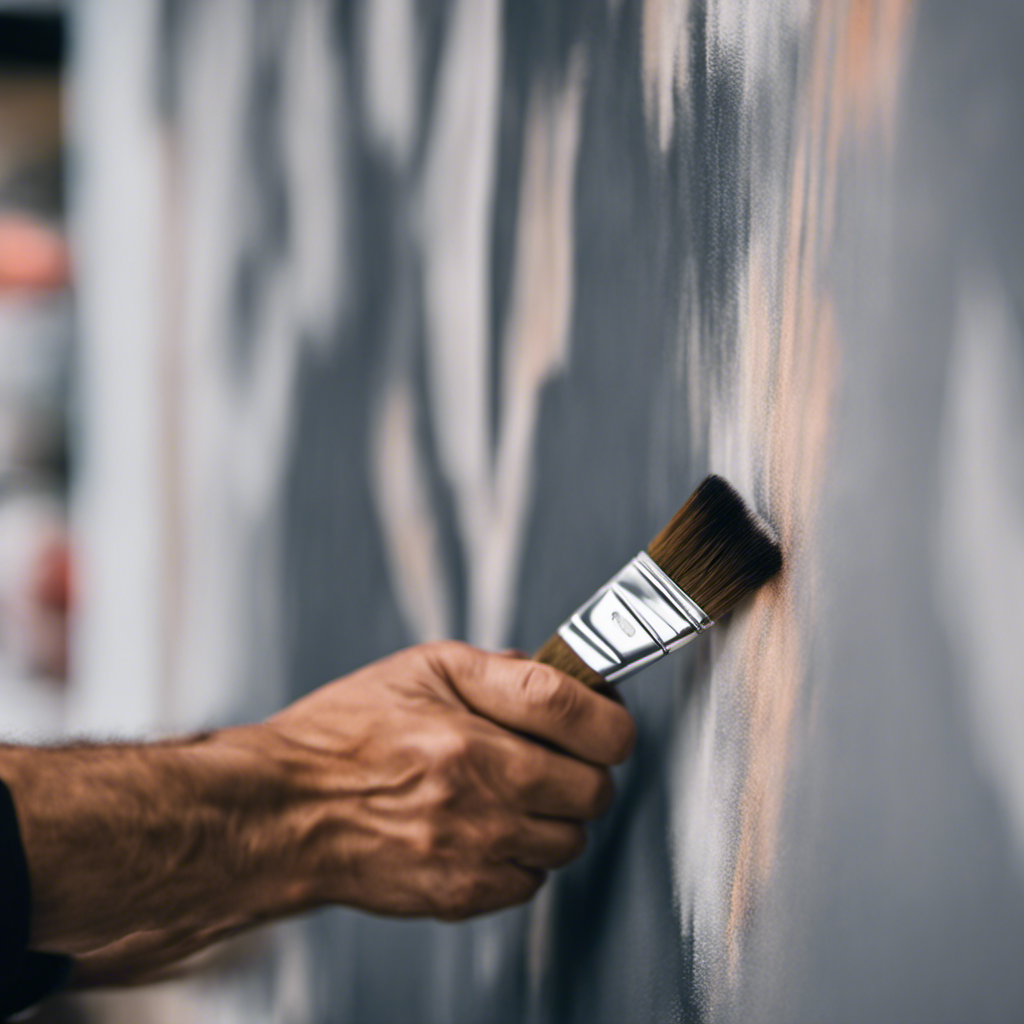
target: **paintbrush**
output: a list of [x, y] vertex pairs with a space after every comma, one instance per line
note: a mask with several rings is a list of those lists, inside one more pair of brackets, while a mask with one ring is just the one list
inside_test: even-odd
[[733, 488], [719, 476], [707, 476], [663, 530], [610, 581], [581, 606], [533, 656], [591, 685], [616, 683], [688, 642], [731, 610], [743, 598], [771, 578], [782, 566], [782, 552], [766, 523], [748, 508]]

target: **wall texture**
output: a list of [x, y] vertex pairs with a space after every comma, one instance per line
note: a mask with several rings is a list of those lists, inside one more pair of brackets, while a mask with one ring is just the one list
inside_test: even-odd
[[1024, 127], [1024, 13], [1018, 4], [866, 0], [778, 3], [700, 0], [377, 0], [359, 3], [165, 0], [152, 20], [153, 110], [163, 130], [162, 492], [166, 498], [161, 723], [178, 725], [257, 714], [404, 643], [447, 635], [531, 649], [657, 530], [707, 470], [723, 473], [774, 523], [786, 547], [787, 571], [699, 644], [622, 686], [642, 739], [619, 778], [619, 798], [579, 863], [560, 873], [531, 907], [455, 927], [327, 912], [245, 947], [231, 964], [154, 997], [152, 1019], [466, 1022], [1011, 1020], [1024, 1006], [1024, 647], [1016, 620], [1024, 599]]

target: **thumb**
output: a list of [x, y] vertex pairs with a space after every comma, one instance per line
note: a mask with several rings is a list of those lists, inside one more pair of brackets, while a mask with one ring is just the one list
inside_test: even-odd
[[618, 763], [627, 757], [635, 742], [635, 724], [627, 709], [572, 677], [550, 666], [510, 655], [489, 653], [463, 644], [443, 644], [436, 653], [436, 668], [471, 709], [505, 727], [549, 742], [578, 757], [596, 764], [607, 765]]

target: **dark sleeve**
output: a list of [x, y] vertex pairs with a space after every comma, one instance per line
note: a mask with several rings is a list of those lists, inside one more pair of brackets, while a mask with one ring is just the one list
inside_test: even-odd
[[13, 801], [6, 785], [0, 780], [0, 1020], [32, 1005], [64, 984], [71, 973], [72, 958], [60, 954], [31, 952], [27, 949], [31, 907], [28, 869]]

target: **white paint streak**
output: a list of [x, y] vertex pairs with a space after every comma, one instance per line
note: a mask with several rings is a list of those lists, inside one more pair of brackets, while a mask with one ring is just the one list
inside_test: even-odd
[[316, 0], [303, 0], [292, 4], [292, 32], [288, 43], [284, 90], [284, 156], [289, 184], [289, 225], [290, 259], [287, 271], [290, 276], [296, 326], [307, 332], [311, 341], [325, 348], [336, 337], [334, 329], [349, 297], [349, 279], [345, 271], [348, 187], [344, 140], [344, 91], [340, 60], [332, 47], [331, 6]]
[[789, 0], [783, 3], [765, 3], [761, 0], [709, 0], [707, 11], [709, 60], [726, 61], [743, 74], [743, 97], [750, 100], [754, 88], [764, 80], [764, 76], [775, 74], [785, 63], [782, 45], [792, 32], [805, 34], [810, 29], [815, 12], [810, 0]]
[[416, 639], [422, 641], [441, 639], [451, 635], [452, 624], [451, 603], [443, 563], [436, 517], [431, 508], [425, 469], [418, 447], [419, 433], [416, 427], [414, 401], [408, 380], [400, 377], [388, 385], [376, 414], [371, 434], [371, 469], [373, 490], [384, 539], [391, 584], [400, 608]]
[[[745, 633], [742, 612], [729, 627], [713, 630], [708, 644], [711, 683], [694, 691], [680, 714], [680, 730], [673, 743], [669, 806], [675, 895], [686, 937], [693, 942], [697, 994], [709, 1002], [721, 999], [730, 973], [728, 931], [739, 836], [737, 801], [743, 782], [746, 740], [742, 725], [750, 717], [741, 683]], [[754, 309], [778, 327], [780, 275], [771, 256], [782, 251], [788, 190], [786, 153], [778, 148], [768, 153], [743, 152], [746, 168], [757, 158], [757, 174], [748, 173], [755, 204], [752, 215], [750, 252], [740, 260], [732, 307], [736, 312], [734, 361], [728, 372], [715, 373], [720, 339], [703, 337], [697, 267], [687, 261], [680, 276], [683, 304], [679, 341], [686, 355], [686, 393], [692, 447], [698, 456], [705, 452], [716, 472], [722, 473], [749, 501], [758, 469], [764, 462], [763, 414], [752, 416], [758, 400], [754, 393], [755, 342], [773, 334], [751, 318]], [[749, 101], [755, 69], [746, 67], [750, 59], [775, 100], [766, 117], [775, 129], [762, 134], [785, 138], [793, 113], [787, 90], [770, 88], [776, 77], [790, 66], [767, 58], [779, 48], [766, 40], [786, 35], [776, 10], [735, 0], [710, 0], [706, 16], [706, 57], [711, 73], [723, 74], [723, 61], [743, 77], [743, 99]], [[665, 85], [668, 68], [645, 64], [645, 98]], [[665, 132], [662, 100], [647, 107], [648, 120]], [[746, 302], [752, 276], [764, 288], [763, 303]], [[745, 36], [759, 31], [758, 56], [744, 52]], [[719, 210], [717, 216], [726, 221], [739, 215], [739, 211]], [[743, 124], [751, 124], [751, 108], [744, 103]], [[660, 134], [663, 149], [671, 140]]]
[[[198, 7], [185, 44], [191, 49], [181, 102], [182, 147], [183, 261], [181, 338], [182, 412], [177, 446], [182, 482], [181, 624], [172, 719], [183, 726], [221, 717], [254, 688], [269, 710], [280, 698], [282, 645], [280, 640], [280, 506], [283, 477], [291, 444], [296, 377], [303, 339], [322, 347], [333, 337], [346, 280], [340, 260], [344, 219], [344, 180], [339, 182], [339, 141], [344, 132], [345, 99], [340, 57], [329, 50], [327, 8], [315, 0], [305, 0], [289, 8], [283, 75], [281, 148], [290, 218], [286, 253], [279, 263], [268, 268], [253, 301], [252, 331], [239, 371], [230, 347], [233, 323], [234, 275], [256, 219], [253, 206], [261, 186], [244, 142], [251, 83], [254, 4], [237, 0]], [[259, 651], [227, 642], [229, 637], [259, 637]], [[250, 677], [258, 665], [259, 684]]]
[[954, 345], [949, 366], [948, 398], [943, 433], [938, 532], [935, 547], [938, 591], [949, 643], [958, 663], [973, 729], [974, 749], [978, 762], [992, 784], [1011, 828], [1019, 867], [1024, 874], [1024, 709], [1024, 634], [1020, 622], [1024, 599], [1024, 458], [1020, 444], [1024, 431], [1024, 339], [1008, 296], [992, 277], [966, 281], [960, 292]]
[[156, 2], [87, 3], [77, 13], [76, 38], [82, 44], [81, 59], [74, 63], [73, 119], [76, 147], [83, 149], [83, 175], [75, 176], [74, 235], [79, 252], [102, 254], [98, 259], [83, 258], [75, 273], [82, 342], [79, 385], [82, 404], [83, 470], [72, 511], [77, 540], [76, 559], [86, 597], [78, 611], [72, 655], [75, 684], [69, 696], [67, 726], [72, 730], [137, 736], [159, 727], [165, 637], [163, 592], [156, 584], [164, 568], [162, 560], [164, 522], [159, 475], [161, 389], [159, 349], [161, 251], [159, 246], [160, 202], [163, 183], [159, 134], [149, 106], [150, 62], [160, 22]]
[[420, 216], [423, 252], [431, 415], [440, 461], [453, 489], [460, 530], [470, 549], [477, 550], [485, 533], [490, 509], [489, 395], [491, 366], [489, 330], [492, 216], [499, 108], [498, 91], [502, 65], [500, 41], [499, 4], [494, 0], [460, 0], [451, 13], [452, 25], [444, 52], [421, 198]]
[[365, 70], [365, 92], [368, 120], [374, 142], [400, 166], [406, 166], [415, 141], [417, 86], [419, 79], [420, 52], [416, 36], [415, 8], [412, 0], [372, 0], [359, 7], [362, 45], [361, 49]]
[[688, 84], [690, 36], [689, 30], [690, 0], [644, 0], [642, 11], [642, 72], [646, 115], [655, 132], [659, 147], [663, 153], [670, 145], [674, 128], [676, 103], [682, 101]]
[[[490, 275], [501, 50], [497, 4], [463, 2], [457, 8], [446, 49], [422, 189], [419, 222], [423, 252], [429, 400], [440, 465], [452, 490], [466, 569], [468, 639], [487, 648], [503, 646], [510, 626], [532, 486], [535, 435], [541, 390], [567, 362], [573, 290], [573, 205], [584, 79], [583, 52], [573, 54], [562, 87], [533, 86], [526, 122], [509, 311], [503, 335], [500, 410], [493, 464], [490, 445], [491, 399]], [[435, 510], [431, 509], [421, 458], [408, 361], [397, 360], [378, 407], [373, 434], [373, 486], [394, 588], [400, 607], [418, 640], [447, 635], [452, 626]], [[473, 970], [482, 989], [492, 985], [502, 963], [502, 927], [496, 920], [482, 920], [473, 924]], [[438, 1016], [451, 1016], [450, 993], [444, 985], [434, 992]], [[433, 952], [439, 964], [452, 954], [451, 940], [439, 942]], [[541, 943], [547, 930], [543, 919], [533, 935]]]
[[468, 639], [487, 647], [501, 646], [508, 632], [532, 482], [533, 446], [540, 391], [566, 361], [572, 298], [572, 211], [584, 69], [581, 53], [572, 58], [565, 83], [557, 92], [535, 86], [527, 119], [509, 318], [504, 335], [501, 406], [493, 466], [490, 448], [490, 268], [500, 64], [499, 28], [495, 4], [460, 4], [446, 50], [422, 196], [422, 220], [431, 412], [440, 461], [453, 493], [467, 567]]
[[195, 8], [199, 15], [185, 43], [191, 50], [181, 101], [182, 148], [183, 260], [181, 339], [184, 414], [180, 424], [178, 449], [182, 487], [181, 545], [182, 552], [178, 662], [170, 715], [175, 723], [186, 727], [225, 711], [235, 697], [244, 654], [225, 639], [245, 635], [240, 617], [245, 559], [239, 540], [251, 526], [234, 506], [232, 481], [237, 479], [231, 445], [235, 402], [223, 351], [229, 326], [228, 302], [240, 231], [250, 219], [239, 207], [240, 182], [247, 178], [242, 156], [252, 11], [249, 4], [238, 1]]
[[[724, 950], [719, 938], [726, 930], [729, 903], [730, 865], [734, 843], [727, 817], [722, 813], [737, 785], [735, 766], [731, 760], [723, 759], [717, 747], [720, 720], [728, 718], [729, 708], [719, 710], [720, 698], [716, 689], [709, 687], [695, 692], [680, 713], [681, 729], [672, 747], [671, 777], [677, 797], [670, 802], [670, 835], [675, 862], [674, 885], [679, 916], [683, 922], [691, 923], [698, 992], [707, 992], [713, 977], [724, 972]], [[686, 794], [685, 802], [677, 794]]]
[[515, 260], [508, 327], [505, 334], [501, 378], [501, 413], [493, 485], [493, 519], [471, 568], [470, 635], [485, 645], [497, 646], [505, 640], [514, 604], [523, 537], [532, 493], [534, 448], [539, 404], [544, 385], [568, 362], [573, 289], [573, 202], [584, 75], [583, 54], [578, 50], [571, 60], [566, 83], [554, 97], [535, 89], [528, 114], [517, 226]]
[[[710, 67], [718, 70], [727, 65], [742, 76], [744, 98], [749, 99], [756, 85], [781, 65], [783, 57], [780, 46], [787, 33], [806, 30], [815, 12], [808, 0], [778, 4], [769, 4], [753, 0], [708, 0], [706, 15], [707, 36], [706, 57]], [[690, 80], [691, 0], [643, 0], [641, 29], [642, 39], [641, 62], [645, 112], [650, 127], [662, 152], [670, 147], [676, 124], [677, 108], [685, 103]]]

